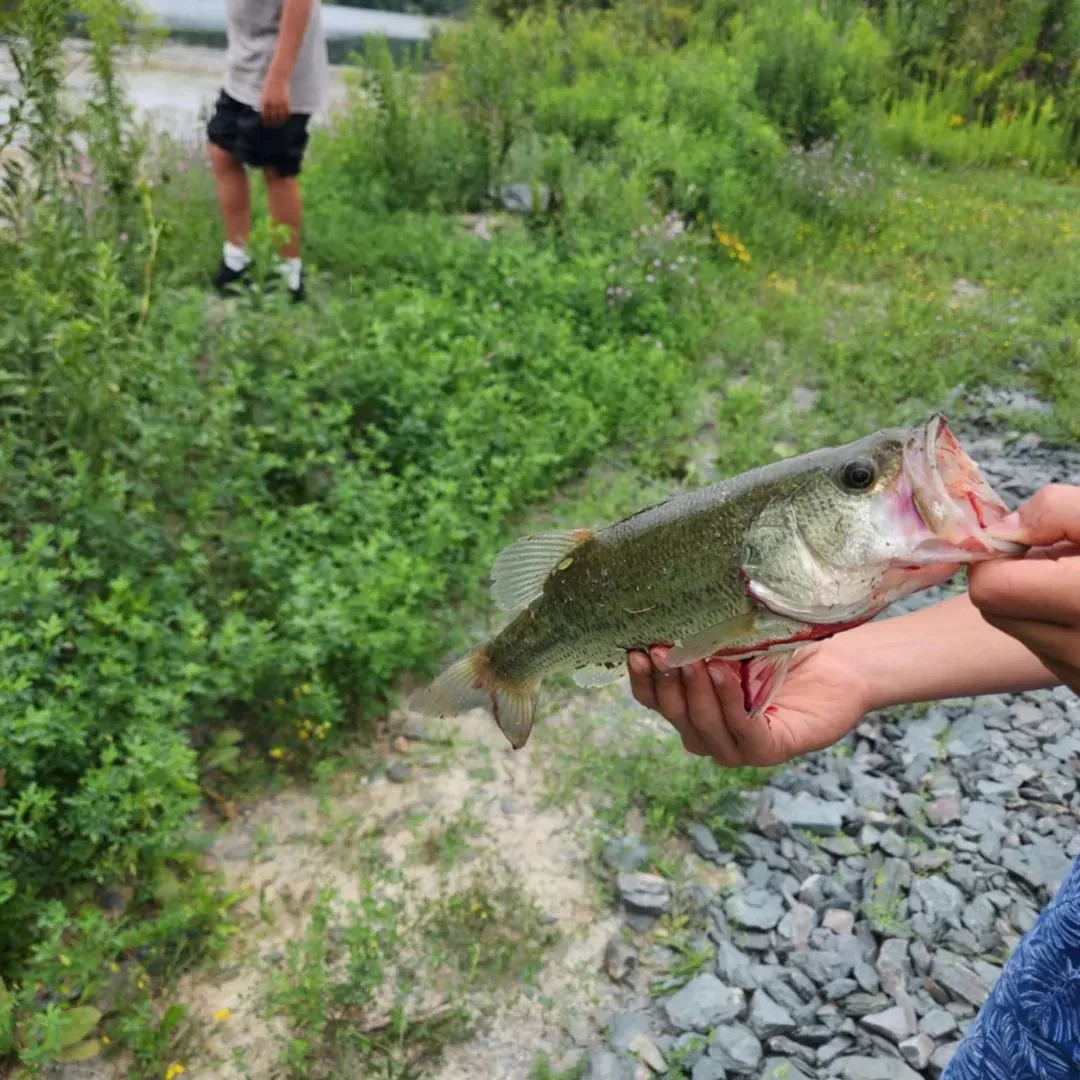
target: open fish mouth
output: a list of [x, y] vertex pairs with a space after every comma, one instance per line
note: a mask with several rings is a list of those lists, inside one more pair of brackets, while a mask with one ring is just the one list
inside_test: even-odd
[[916, 562], [967, 562], [1025, 553], [1025, 546], [988, 535], [987, 528], [1004, 518], [1010, 511], [954, 436], [943, 414], [935, 413], [909, 439], [903, 454], [913, 508], [927, 530], [914, 552]]

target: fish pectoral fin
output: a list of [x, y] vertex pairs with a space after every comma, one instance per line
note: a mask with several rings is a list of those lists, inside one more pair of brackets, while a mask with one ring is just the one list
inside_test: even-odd
[[754, 631], [756, 613], [750, 612], [708, 627], [690, 636], [687, 640], [671, 649], [667, 658], [668, 665], [675, 667], [687, 665], [712, 656]]
[[740, 676], [743, 692], [744, 704], [748, 717], [752, 718], [762, 716], [775, 699], [783, 684], [792, 659], [798, 650], [787, 650], [778, 652], [767, 653], [742, 660], [740, 664]]
[[497, 555], [490, 573], [492, 599], [502, 611], [513, 614], [522, 610], [542, 595], [544, 586], [551, 574], [572, 555], [573, 550], [593, 536], [593, 530], [577, 529], [523, 537], [507, 546]]
[[572, 678], [577, 685], [584, 688], [594, 688], [606, 686], [618, 681], [622, 676], [625, 670], [625, 660], [619, 660], [606, 664], [596, 664], [584, 666], [572, 672]]

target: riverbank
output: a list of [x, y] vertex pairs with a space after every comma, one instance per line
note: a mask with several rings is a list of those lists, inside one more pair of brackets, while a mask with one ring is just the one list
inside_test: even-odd
[[[224, 72], [225, 56], [224, 49], [166, 41], [148, 54], [140, 51], [123, 53], [118, 60], [118, 69], [125, 92], [138, 120], [148, 123], [154, 131], [167, 133], [179, 140], [202, 140], [205, 121], [219, 92]], [[71, 100], [80, 102], [87, 96], [92, 77], [85, 42], [70, 39], [65, 48], [66, 71], [65, 88]], [[17, 83], [17, 74], [6, 51], [0, 53], [0, 125], [7, 120], [7, 103]], [[331, 110], [342, 107], [347, 99], [344, 65], [332, 65], [330, 71]], [[315, 118], [317, 123], [326, 123], [326, 115]]]

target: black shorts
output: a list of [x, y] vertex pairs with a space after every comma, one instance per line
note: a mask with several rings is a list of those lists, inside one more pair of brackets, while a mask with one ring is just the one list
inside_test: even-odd
[[207, 136], [210, 142], [226, 151], [246, 165], [262, 169], [269, 168], [283, 176], [296, 176], [300, 172], [308, 141], [309, 114], [291, 114], [284, 124], [276, 127], [264, 126], [259, 111], [234, 99], [222, 90], [207, 126]]

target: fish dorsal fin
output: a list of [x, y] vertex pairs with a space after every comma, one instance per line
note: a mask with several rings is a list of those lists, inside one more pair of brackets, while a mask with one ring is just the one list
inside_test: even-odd
[[571, 557], [572, 551], [594, 535], [593, 530], [577, 529], [523, 537], [504, 548], [495, 559], [491, 572], [491, 595], [498, 607], [505, 612], [515, 613], [524, 609], [542, 594], [545, 583], [553, 571]]

